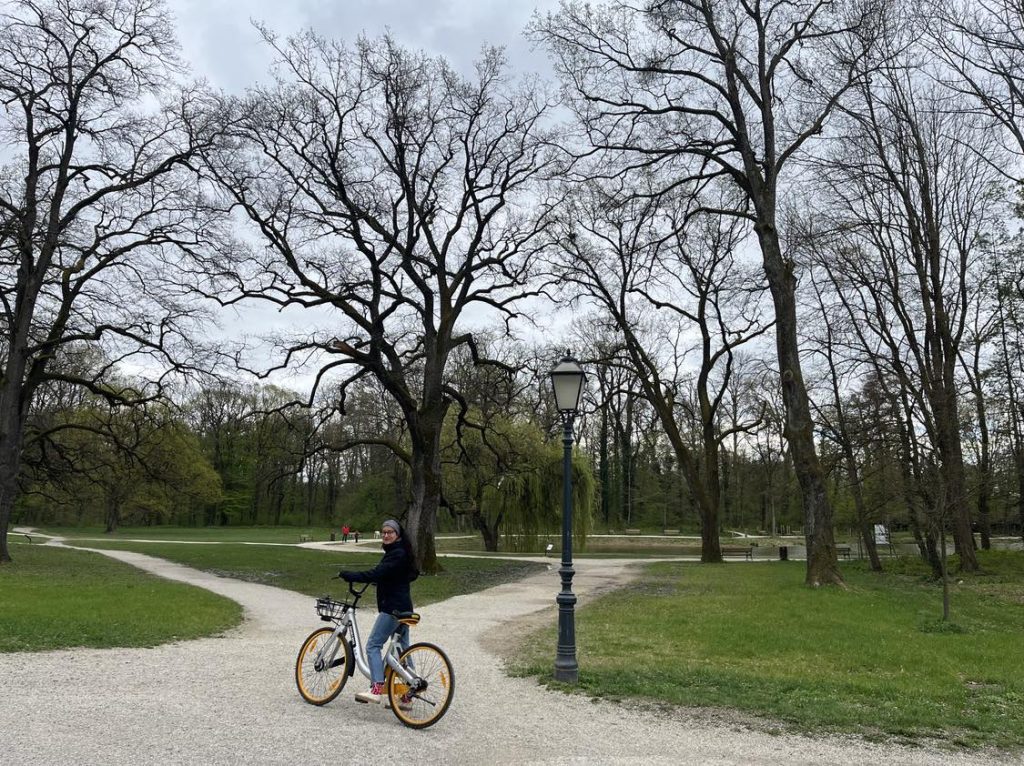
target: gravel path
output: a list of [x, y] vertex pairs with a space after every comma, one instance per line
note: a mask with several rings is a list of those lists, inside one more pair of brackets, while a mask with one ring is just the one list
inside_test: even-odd
[[[520, 581], [424, 607], [413, 639], [434, 641], [447, 650], [456, 670], [456, 697], [446, 717], [427, 731], [406, 730], [386, 708], [356, 704], [351, 696], [365, 685], [358, 673], [335, 702], [319, 709], [303, 702], [294, 688], [293, 661], [301, 641], [318, 624], [311, 598], [283, 590], [214, 576], [141, 554], [121, 551], [100, 551], [158, 575], [203, 587], [243, 604], [246, 618], [240, 627], [222, 636], [143, 649], [79, 649], [29, 654], [0, 654], [0, 762], [14, 766], [100, 764], [104, 766], [151, 764], [359, 764], [393, 762], [428, 764], [817, 764], [829, 763], [968, 764], [1023, 763], [1019, 759], [865, 743], [856, 739], [768, 735], [754, 725], [704, 711], [639, 709], [548, 691], [531, 680], [506, 677], [488, 647], [515, 621], [524, 622], [543, 609], [555, 620], [554, 597], [560, 587], [556, 569]], [[586, 559], [577, 561], [576, 591], [584, 596], [629, 578], [630, 561]]]

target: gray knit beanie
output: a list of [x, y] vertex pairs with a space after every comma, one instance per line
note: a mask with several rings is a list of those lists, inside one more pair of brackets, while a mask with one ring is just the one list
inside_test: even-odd
[[389, 527], [389, 528], [393, 529], [398, 537], [401, 537], [401, 528], [399, 522], [393, 519], [388, 519], [382, 523], [381, 528]]

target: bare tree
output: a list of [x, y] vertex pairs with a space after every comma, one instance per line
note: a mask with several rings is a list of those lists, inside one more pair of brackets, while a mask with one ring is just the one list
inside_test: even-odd
[[[1017, 155], [1017, 162], [1009, 163], [1002, 154], [993, 161], [994, 168], [1019, 184], [1024, 178], [1019, 160], [1024, 153], [1024, 12], [1024, 4], [1018, 0], [931, 0], [925, 5], [930, 23], [928, 27], [931, 49], [940, 55], [956, 75], [945, 78], [947, 84], [965, 94], [999, 127], [1006, 146]], [[979, 418], [979, 457], [982, 463], [978, 502], [983, 547], [988, 547], [988, 503], [991, 486], [987, 425], [984, 415], [984, 403], [977, 355], [973, 359], [971, 381]], [[1019, 433], [1019, 413], [1010, 411], [1009, 418], [1011, 436]], [[1008, 297], [1004, 294], [996, 297], [997, 310], [1002, 315]], [[1015, 393], [1012, 378], [1005, 383], [1011, 396]], [[999, 289], [1005, 291], [1007, 281], [996, 278]], [[1005, 351], [1005, 327], [999, 331]], [[1021, 518], [1024, 519], [1024, 500], [1021, 500]], [[1019, 444], [1015, 435], [1010, 444]], [[1003, 354], [1004, 363], [1010, 359]]]
[[220, 294], [223, 302], [254, 299], [282, 306], [320, 307], [329, 311], [332, 328], [316, 329], [288, 346], [284, 365], [320, 352], [333, 357], [319, 367], [312, 397], [323, 380], [340, 371], [339, 400], [343, 411], [347, 386], [371, 375], [400, 406], [408, 431], [407, 443], [380, 437], [411, 469], [412, 498], [405, 519], [422, 569], [434, 571], [436, 515], [442, 495], [441, 440], [444, 419], [461, 395], [450, 383], [448, 364], [454, 349], [467, 345], [478, 364], [489, 361], [476, 353], [472, 323], [517, 317], [517, 303], [531, 294], [526, 285], [540, 234], [548, 224], [547, 203], [533, 192], [534, 182], [553, 170], [556, 157], [543, 124], [549, 106], [536, 82], [509, 83], [502, 53], [485, 49], [472, 79], [458, 75], [444, 61], [402, 49], [390, 39], [360, 40], [354, 49], [309, 33], [284, 42], [263, 31], [278, 55], [275, 84], [227, 106], [236, 113], [234, 140], [211, 158], [210, 168], [231, 208], [252, 222], [261, 242], [235, 251], [230, 266], [233, 288]]
[[927, 434], [940, 466], [943, 490], [933, 511], [950, 522], [962, 570], [973, 571], [977, 566], [963, 456], [960, 402], [963, 382], [961, 354], [973, 308], [981, 298], [982, 270], [995, 232], [1003, 215], [998, 178], [992, 160], [998, 151], [993, 135], [937, 81], [941, 74], [912, 64], [912, 48], [905, 65], [878, 70], [861, 91], [862, 101], [850, 114], [829, 171], [820, 176], [831, 184], [831, 193], [820, 195], [822, 213], [842, 235], [829, 267], [843, 273], [858, 296], [855, 321], [868, 336], [866, 351], [877, 341], [884, 352], [887, 367], [913, 402], [911, 411]]
[[[701, 521], [702, 562], [722, 561], [719, 539], [721, 495], [719, 451], [732, 432], [746, 430], [753, 424], [736, 423], [731, 428], [723, 426], [722, 402], [730, 383], [734, 353], [739, 347], [770, 329], [772, 323], [762, 321], [758, 298], [763, 289], [736, 261], [735, 252], [745, 233], [739, 220], [705, 213], [687, 221], [690, 197], [613, 192], [594, 182], [581, 187], [566, 208], [567, 223], [560, 236], [563, 255], [554, 272], [564, 294], [597, 306], [597, 317], [618, 340], [619, 349], [609, 362], [626, 366], [651, 406], [687, 482]], [[695, 370], [692, 386], [685, 380], [687, 367]], [[691, 440], [690, 423], [697, 436]]]
[[[978, 271], [982, 274], [981, 286], [966, 308], [967, 318], [964, 339], [958, 351], [959, 360], [973, 400], [975, 417], [973, 423], [968, 420], [964, 433], [970, 433], [969, 447], [973, 453], [976, 477], [975, 488], [978, 530], [980, 534], [980, 545], [983, 550], [991, 550], [991, 506], [994, 468], [990, 427], [990, 404], [991, 388], [989, 380], [994, 371], [989, 358], [997, 333], [999, 268], [994, 262], [1003, 258], [1001, 237], [987, 246], [989, 264]], [[1005, 204], [998, 207], [1005, 209]]]
[[829, 405], [820, 409], [818, 420], [839, 446], [848, 489], [853, 499], [857, 528], [873, 571], [883, 571], [877, 549], [871, 515], [864, 497], [861, 462], [857, 453], [854, 427], [848, 414], [844, 393], [851, 384], [863, 377], [863, 367], [869, 366], [858, 353], [844, 354], [845, 337], [853, 335], [848, 326], [850, 320], [840, 301], [838, 306], [830, 304], [832, 292], [826, 275], [823, 285], [812, 271], [812, 283], [821, 311], [822, 325], [817, 342], [817, 353], [824, 358], [831, 397]]
[[611, 321], [590, 321], [592, 317], [583, 315], [576, 329], [581, 341], [580, 345], [588, 350], [594, 362], [593, 373], [594, 384], [590, 387], [595, 407], [591, 433], [582, 435], [580, 441], [589, 446], [593, 460], [597, 467], [600, 496], [600, 517], [608, 530], [621, 523], [627, 527], [633, 526], [634, 488], [636, 472], [636, 456], [634, 445], [639, 425], [636, 415], [637, 401], [641, 397], [636, 374], [627, 367], [607, 363], [617, 357], [621, 349], [618, 332]]
[[[139, 401], [157, 396], [169, 370], [196, 365], [190, 327], [203, 317], [189, 298], [183, 251], [196, 246], [203, 219], [193, 201], [195, 186], [186, 168], [208, 139], [210, 123], [201, 113], [199, 94], [174, 88], [179, 68], [170, 17], [160, 0], [92, 0], [15, 0], [6, 4], [0, 16], [0, 138], [3, 142], [0, 194], [0, 291], [2, 303], [0, 401], [0, 561], [8, 561], [7, 530], [16, 493], [27, 418], [35, 394], [48, 380], [57, 379], [86, 387], [112, 400]], [[51, 363], [63, 346], [102, 346], [107, 362], [80, 375], [53, 368]], [[126, 363], [152, 370], [153, 384], [140, 391], [105, 384]]]
[[1003, 404], [1001, 429], [1013, 460], [1013, 472], [1020, 533], [1024, 541], [1024, 306], [1022, 302], [1020, 286], [1015, 281], [1020, 278], [1020, 254], [1018, 250], [1006, 269], [996, 271], [993, 288], [996, 304], [996, 350], [994, 369]]
[[615, 0], [600, 6], [564, 1], [559, 12], [535, 20], [533, 33], [550, 47], [587, 142], [598, 152], [623, 157], [627, 169], [658, 167], [674, 186], [722, 178], [740, 192], [741, 205], [721, 212], [749, 219], [757, 238], [775, 310], [778, 368], [785, 407], [785, 432], [802, 492], [808, 553], [806, 581], [811, 584], [841, 583], [832, 531], [832, 513], [814, 443], [814, 426], [802, 372], [797, 333], [796, 266], [783, 251], [777, 214], [782, 176], [808, 141], [820, 132], [839, 101], [862, 75], [864, 58], [872, 51], [884, 2], [838, 4], [811, 0], [729, 3], [716, 0], [659, 0], [640, 6]]
[[[1002, 128], [1010, 146], [1019, 154], [1024, 155], [1024, 23], [1024, 4], [1019, 0], [928, 0], [921, 6], [927, 17], [930, 48], [941, 56], [956, 75], [944, 78], [946, 84], [969, 96]], [[998, 169], [1019, 181], [1021, 177], [1020, 169], [998, 164]]]

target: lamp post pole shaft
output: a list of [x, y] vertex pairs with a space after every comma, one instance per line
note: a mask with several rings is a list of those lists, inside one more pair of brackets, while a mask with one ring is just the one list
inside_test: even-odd
[[573, 684], [578, 681], [574, 616], [574, 608], [577, 600], [572, 591], [572, 581], [574, 574], [572, 558], [572, 513], [572, 477], [573, 413], [569, 413], [564, 416], [563, 444], [564, 448], [563, 463], [563, 513], [561, 566], [559, 570], [562, 589], [556, 599], [559, 608], [558, 631], [558, 642], [554, 668], [554, 680]]

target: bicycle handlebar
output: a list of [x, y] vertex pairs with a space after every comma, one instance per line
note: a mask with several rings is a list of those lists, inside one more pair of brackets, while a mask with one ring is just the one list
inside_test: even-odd
[[[368, 588], [371, 583], [354, 583], [356, 582], [346, 580], [348, 586], [348, 590], [355, 600], [358, 601]], [[361, 584], [362, 588], [356, 590], [356, 584]], [[344, 579], [340, 575], [336, 575], [335, 579]]]
[[349, 591], [354, 597], [358, 598], [362, 596], [369, 587], [370, 583], [362, 583], [362, 588], [357, 590], [355, 587], [356, 583], [349, 581], [348, 586]]

